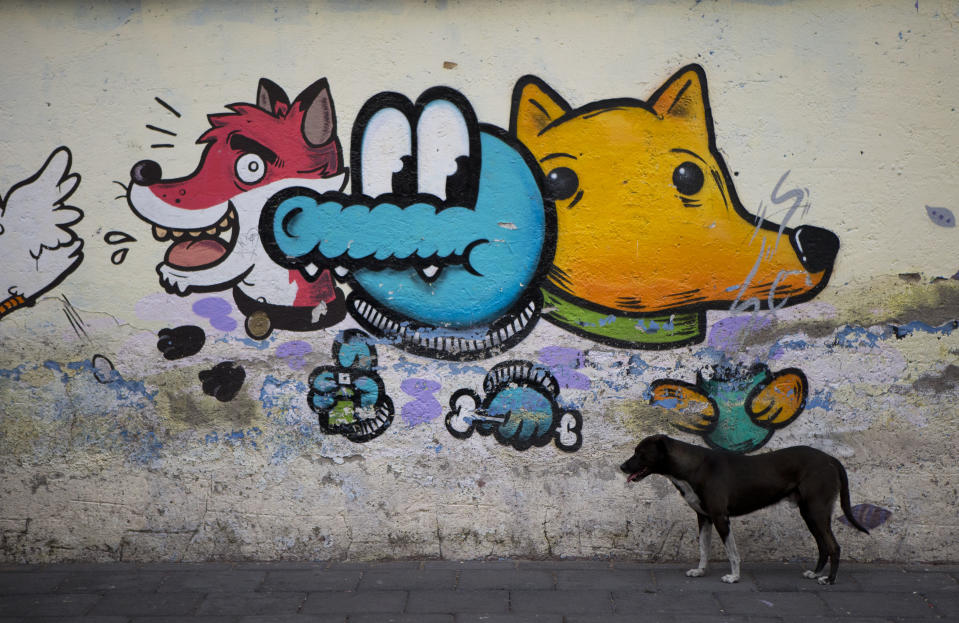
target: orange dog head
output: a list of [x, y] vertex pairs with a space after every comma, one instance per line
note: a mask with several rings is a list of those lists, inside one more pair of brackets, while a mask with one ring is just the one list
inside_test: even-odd
[[532, 75], [520, 79], [514, 90], [510, 129], [541, 164], [547, 195], [556, 201], [558, 241], [547, 287], [557, 295], [589, 309], [629, 316], [723, 308], [742, 302], [764, 307], [807, 301], [826, 285], [839, 247], [838, 237], [824, 229], [808, 226], [780, 227], [748, 213], [739, 200], [724, 162], [716, 148], [703, 68], [693, 64], [676, 73], [646, 102], [630, 99], [601, 100], [574, 110], [546, 84]]

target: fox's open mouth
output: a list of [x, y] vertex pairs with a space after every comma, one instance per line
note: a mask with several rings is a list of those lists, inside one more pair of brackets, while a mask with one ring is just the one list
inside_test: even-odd
[[177, 268], [188, 270], [199, 270], [210, 266], [220, 261], [230, 253], [235, 245], [238, 237], [239, 227], [237, 212], [231, 200], [225, 215], [217, 222], [207, 227], [188, 230], [172, 230], [153, 225], [152, 232], [154, 239], [161, 241], [172, 240], [173, 244], [168, 248], [165, 258], [166, 263]]

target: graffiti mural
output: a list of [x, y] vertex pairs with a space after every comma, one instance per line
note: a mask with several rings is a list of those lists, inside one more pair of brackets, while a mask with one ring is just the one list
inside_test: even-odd
[[827, 284], [839, 246], [838, 238], [831, 231], [805, 225], [793, 228], [765, 221], [747, 212], [737, 196], [725, 162], [716, 147], [704, 69], [691, 64], [674, 74], [647, 102], [626, 98], [598, 101], [574, 110], [550, 86], [532, 75], [520, 79], [514, 90], [510, 130], [533, 154], [545, 177], [547, 197], [556, 201], [557, 237], [555, 256], [542, 289], [546, 304], [553, 308], [544, 318], [570, 331], [599, 342], [628, 348], [661, 349], [703, 341], [707, 309], [729, 309], [740, 300], [755, 299], [758, 307], [771, 308], [810, 300]]
[[126, 199], [134, 213], [152, 225], [153, 238], [170, 244], [163, 262], [157, 266], [160, 282], [168, 292], [177, 294], [232, 289], [236, 304], [246, 318], [246, 332], [255, 339], [265, 339], [275, 328], [302, 331], [332, 326], [345, 317], [344, 297], [327, 272], [304, 279], [299, 272], [282, 269], [268, 258], [258, 236], [260, 213], [268, 197], [292, 185], [321, 192], [342, 189], [345, 179], [333, 105], [326, 79], [317, 80], [291, 103], [283, 90], [271, 81], [261, 79], [255, 104], [238, 103], [227, 106], [230, 112], [208, 116], [212, 127], [196, 141], [207, 146], [195, 171], [182, 178], [164, 179], [160, 165], [149, 159], [134, 164]]
[[333, 357], [335, 365], [321, 366], [314, 369], [309, 378], [309, 392], [307, 400], [312, 410], [318, 415], [321, 428], [326, 434], [339, 434], [354, 442], [364, 442], [379, 436], [388, 429], [394, 419], [394, 405], [387, 393], [381, 376], [376, 372], [377, 356], [373, 340], [360, 330], [346, 330], [338, 336], [333, 345]]
[[446, 426], [451, 435], [459, 439], [469, 438], [475, 431], [485, 436], [492, 434], [498, 442], [522, 451], [534, 446], [541, 447], [553, 442], [561, 451], [574, 452], [582, 446], [582, 416], [576, 409], [563, 409], [558, 403], [559, 385], [551, 373], [544, 368], [524, 361], [507, 361], [496, 366], [487, 374], [483, 384], [485, 395], [482, 399], [474, 390], [466, 388], [456, 391], [450, 398], [450, 410], [446, 417]]
[[680, 430], [700, 435], [711, 447], [741, 453], [757, 450], [767, 443], [777, 429], [783, 428], [795, 420], [805, 407], [808, 393], [808, 384], [804, 373], [796, 368], [787, 368], [773, 374], [765, 364], [749, 366], [724, 363], [718, 366], [708, 366], [698, 372], [695, 384], [666, 378], [655, 381], [650, 386], [651, 404], [675, 410], [678, 417], [673, 424]]
[[472, 359], [486, 357], [516, 344], [532, 330], [542, 305], [541, 294], [532, 285], [540, 280], [552, 256], [554, 225], [552, 205], [541, 196], [540, 185], [526, 151], [500, 129], [478, 123], [472, 108], [460, 92], [437, 86], [423, 93], [414, 103], [398, 93], [381, 93], [366, 102], [353, 126], [351, 164], [353, 195], [295, 188], [277, 194], [264, 210], [259, 233], [272, 259], [310, 279], [330, 268], [350, 285], [349, 312], [365, 329], [411, 352], [441, 359]]
[[29, 178], [13, 185], [5, 196], [0, 195], [0, 254], [4, 258], [0, 282], [0, 318], [20, 308], [33, 305], [38, 297], [60, 284], [83, 260], [83, 242], [71, 228], [84, 217], [80, 209], [64, 204], [79, 186], [80, 174], [71, 173], [72, 154], [67, 147], [58, 147], [47, 159], [39, 171]]

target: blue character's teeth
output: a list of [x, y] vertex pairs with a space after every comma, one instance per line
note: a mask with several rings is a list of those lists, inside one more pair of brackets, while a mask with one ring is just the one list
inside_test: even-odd
[[434, 282], [438, 278], [442, 271], [441, 267], [435, 265], [431, 265], [426, 267], [419, 267], [415, 270], [425, 282], [430, 283]]
[[341, 279], [346, 277], [349, 273], [349, 269], [343, 266], [336, 266], [334, 269], [334, 273]]

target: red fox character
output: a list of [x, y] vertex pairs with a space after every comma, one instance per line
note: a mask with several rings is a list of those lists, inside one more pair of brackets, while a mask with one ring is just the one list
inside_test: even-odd
[[278, 191], [290, 187], [305, 187], [320, 193], [345, 187], [341, 147], [335, 133], [335, 114], [326, 78], [313, 83], [291, 103], [282, 89], [273, 82], [261, 78], [255, 104], [237, 103], [227, 106], [231, 112], [208, 116], [212, 127], [196, 141], [208, 144], [194, 173], [182, 178], [163, 179], [160, 164], [146, 159], [133, 165], [127, 199], [134, 213], [152, 225], [155, 240], [172, 242], [157, 270], [163, 287], [182, 296], [192, 292], [222, 290], [233, 287], [235, 302], [246, 317], [246, 332], [257, 340], [267, 337], [274, 328], [303, 331], [330, 326], [345, 318], [345, 303], [328, 270], [305, 280], [299, 272], [285, 269], [271, 261], [260, 242], [259, 228], [260, 213], [266, 201]]

